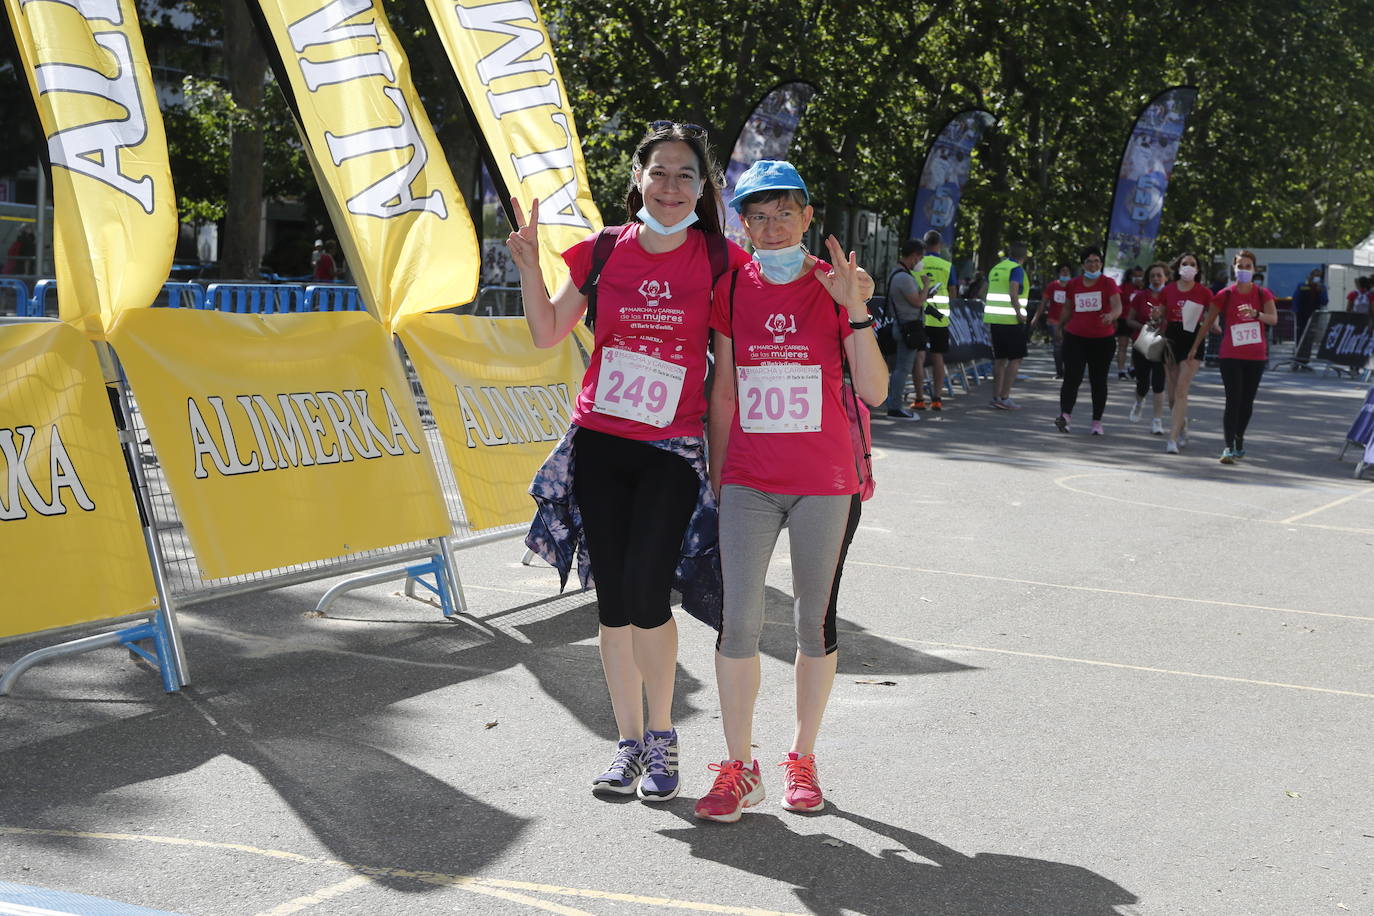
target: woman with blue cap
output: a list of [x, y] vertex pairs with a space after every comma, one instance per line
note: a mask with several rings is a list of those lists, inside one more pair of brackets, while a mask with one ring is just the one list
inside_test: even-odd
[[671, 718], [678, 640], [669, 590], [680, 589], [685, 608], [714, 625], [719, 620], [720, 590], [714, 497], [708, 484], [703, 431], [709, 314], [713, 282], [731, 266], [747, 262], [746, 252], [720, 235], [720, 175], [701, 127], [656, 121], [634, 151], [626, 203], [629, 222], [589, 236], [563, 253], [571, 278], [550, 298], [539, 262], [537, 199], [527, 219], [513, 200], [519, 228], [506, 241], [520, 272], [526, 319], [536, 346], [549, 348], [565, 338], [586, 312], [595, 332], [595, 346], [574, 408], [571, 429], [537, 475], [531, 489], [539, 508], [526, 544], [558, 568], [565, 582], [575, 554], [583, 585], [596, 585], [600, 651], [619, 737], [610, 766], [593, 780], [592, 791], [666, 802], [679, 792], [678, 739]]
[[709, 416], [711, 482], [720, 495], [720, 539], [725, 602], [715, 661], [728, 757], [709, 768], [717, 774], [710, 792], [697, 802], [694, 813], [701, 818], [731, 823], [765, 798], [761, 774], [751, 752], [753, 711], [760, 683], [759, 642], [764, 620], [765, 576], [782, 526], [789, 530], [797, 649], [795, 662], [796, 724], [792, 746], [784, 761], [784, 808], [801, 811], [818, 811], [824, 804], [816, 770], [815, 741], [837, 668], [836, 603], [844, 559], [859, 520], [861, 482], [845, 400], [854, 393], [873, 406], [886, 398], [888, 373], [867, 313], [864, 274], [832, 235], [826, 242], [834, 267], [807, 253], [801, 241], [814, 216], [805, 184], [790, 163], [766, 160], [757, 162], [739, 178], [731, 206], [739, 212], [754, 251], [753, 259], [717, 281], [711, 319], [715, 337], [716, 371]]

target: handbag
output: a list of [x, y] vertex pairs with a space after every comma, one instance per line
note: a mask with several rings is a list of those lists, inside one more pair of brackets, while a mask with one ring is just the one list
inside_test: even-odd
[[849, 427], [851, 443], [854, 453], [856, 470], [859, 476], [861, 501], [867, 501], [873, 496], [875, 489], [872, 464], [870, 410], [858, 397], [853, 386], [846, 357], [841, 343], [844, 379], [841, 388], [841, 399], [845, 409]]
[[1150, 362], [1160, 362], [1166, 352], [1167, 340], [1161, 331], [1146, 323], [1141, 329], [1134, 342], [1134, 348]]

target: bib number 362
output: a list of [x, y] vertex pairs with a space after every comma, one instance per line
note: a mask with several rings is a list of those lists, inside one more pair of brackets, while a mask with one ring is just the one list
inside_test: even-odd
[[640, 422], [658, 428], [667, 427], [675, 417], [686, 373], [685, 367], [643, 354], [614, 348], [605, 348], [603, 352], [595, 393], [595, 410], [600, 413]]
[[1260, 323], [1251, 321], [1232, 324], [1230, 328], [1232, 346], [1244, 346], [1262, 343], [1262, 337]]
[[821, 430], [821, 382], [819, 366], [792, 365], [737, 367], [740, 421], [742, 430], [749, 433], [815, 432]]

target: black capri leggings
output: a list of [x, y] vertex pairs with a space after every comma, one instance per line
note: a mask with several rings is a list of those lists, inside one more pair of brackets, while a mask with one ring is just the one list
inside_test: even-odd
[[1085, 337], [1065, 331], [1063, 335], [1064, 377], [1060, 395], [1061, 413], [1070, 414], [1074, 408], [1086, 367], [1089, 375], [1092, 400], [1092, 420], [1097, 421], [1102, 419], [1107, 401], [1109, 369], [1116, 350], [1115, 336], [1095, 337]]
[[574, 494], [580, 510], [597, 594], [600, 624], [609, 627], [635, 626], [647, 629], [662, 625], [671, 618], [671, 584], [688, 524], [696, 507], [700, 485], [698, 476], [686, 459], [652, 445], [580, 427], [575, 435]]
[[1225, 405], [1223, 419], [1223, 428], [1226, 448], [1243, 449], [1244, 434], [1251, 418], [1260, 382], [1266, 366], [1266, 360], [1226, 358], [1220, 360], [1220, 370], [1225, 392]]
[[1150, 389], [1155, 393], [1163, 393], [1165, 386], [1165, 367], [1162, 361], [1150, 361], [1133, 346], [1132, 351], [1135, 374], [1137, 398], [1143, 398]]

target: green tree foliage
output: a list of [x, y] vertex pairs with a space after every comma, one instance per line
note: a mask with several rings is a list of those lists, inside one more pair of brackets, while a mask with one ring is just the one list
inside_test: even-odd
[[981, 105], [999, 118], [979, 149], [961, 215], [959, 254], [987, 263], [1013, 237], [1026, 238], [1044, 262], [1069, 256], [1080, 243], [1102, 241], [1124, 141], [1141, 106], [1167, 86], [1189, 82], [1200, 89], [1163, 215], [1159, 251], [1195, 248], [1206, 254], [1230, 245], [1350, 247], [1374, 229], [1374, 78], [1367, 37], [1374, 13], [1370, 0], [1262, 0], [1208, 4], [1130, 0], [1097, 6], [1035, 0], [974, 0], [936, 5], [880, 0], [862, 4], [662, 0], [547, 0], [544, 7], [583, 137], [597, 201], [609, 219], [618, 218], [628, 155], [646, 122], [665, 116], [708, 125], [723, 157], [761, 92], [783, 78], [804, 78], [819, 86], [792, 154], [827, 209], [827, 228], [842, 229], [841, 210], [861, 206], [878, 210], [890, 223], [904, 224], [927, 147], [949, 114]]

